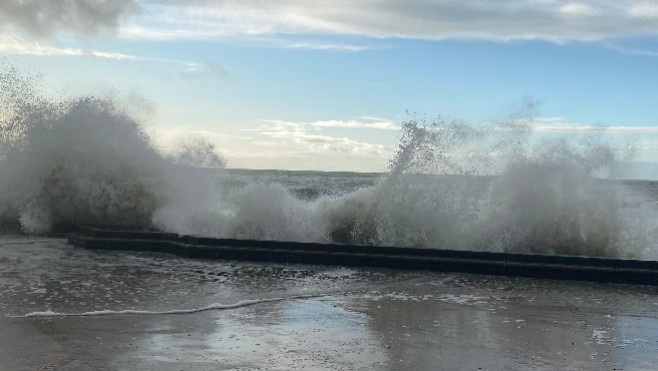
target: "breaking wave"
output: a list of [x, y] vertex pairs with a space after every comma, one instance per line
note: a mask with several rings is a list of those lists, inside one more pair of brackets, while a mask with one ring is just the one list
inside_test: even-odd
[[194, 152], [184, 147], [178, 156], [163, 156], [157, 151], [139, 125], [118, 102], [111, 97], [86, 96], [67, 99], [56, 99], [39, 90], [39, 79], [25, 74], [13, 67], [4, 65], [0, 73], [0, 222], [5, 225], [18, 224], [24, 232], [40, 234], [50, 231], [54, 226], [83, 224], [146, 227], [151, 225], [151, 217], [154, 211], [170, 202], [177, 188], [185, 186], [180, 180], [185, 178], [185, 172], [194, 170], [188, 164], [196, 159], [218, 162], [217, 155], [212, 152], [213, 146], [197, 147]]
[[176, 154], [161, 154], [123, 104], [110, 97], [52, 98], [38, 88], [38, 80], [11, 67], [3, 66], [0, 77], [0, 224], [15, 225], [28, 234], [46, 233], [56, 226], [85, 224], [159, 229], [177, 233], [219, 237], [327, 242], [599, 256], [655, 258], [658, 235], [656, 210], [650, 200], [616, 181], [605, 180], [631, 161], [632, 151], [611, 146], [597, 136], [584, 141], [566, 138], [538, 139], [533, 135], [531, 118], [517, 117], [498, 124], [475, 126], [451, 119], [413, 119], [403, 124], [399, 147], [390, 162], [390, 171], [373, 184], [356, 190], [302, 197], [285, 185], [266, 181], [239, 179], [229, 172], [217, 170], [226, 164], [213, 146], [201, 139], [186, 144]]
[[631, 149], [614, 147], [599, 139], [573, 141], [563, 137], [533, 142], [530, 121], [501, 123], [477, 128], [458, 121], [437, 118], [431, 121], [411, 121], [404, 123], [399, 147], [390, 164], [390, 171], [374, 185], [345, 194], [321, 196], [313, 200], [302, 200], [281, 184], [251, 182], [239, 187], [224, 187], [209, 204], [205, 196], [194, 203], [186, 202], [174, 203], [156, 211], [152, 220], [158, 228], [182, 234], [197, 234], [216, 237], [348, 243], [571, 255], [625, 257], [653, 259], [657, 256], [658, 214], [654, 204], [644, 195], [604, 176], [613, 175], [628, 165], [632, 157]]

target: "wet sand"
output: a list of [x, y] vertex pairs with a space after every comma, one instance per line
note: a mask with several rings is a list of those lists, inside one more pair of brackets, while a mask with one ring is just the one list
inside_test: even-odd
[[[116, 370], [333, 369], [456, 369], [658, 369], [658, 288], [654, 287], [389, 270], [192, 260], [161, 254], [88, 251], [67, 246], [62, 240], [3, 237], [0, 246], [0, 369]], [[197, 312], [191, 310], [206, 307], [216, 308]], [[86, 314], [79, 316], [65, 316], [57, 314]], [[239, 302], [250, 305], [230, 306]]]

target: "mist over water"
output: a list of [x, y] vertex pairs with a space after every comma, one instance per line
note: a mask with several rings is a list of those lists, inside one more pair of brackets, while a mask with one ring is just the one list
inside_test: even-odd
[[657, 211], [651, 199], [620, 182], [603, 179], [629, 164], [633, 152], [611, 146], [601, 136], [578, 140], [565, 137], [537, 138], [532, 132], [532, 120], [521, 115], [495, 124], [474, 126], [460, 121], [440, 118], [410, 120], [403, 124], [400, 142], [387, 174], [361, 182], [358, 175], [318, 178], [310, 174], [299, 175], [294, 186], [280, 175], [273, 181], [221, 169], [226, 163], [203, 138], [184, 144], [177, 153], [160, 153], [124, 104], [111, 97], [50, 98], [39, 89], [39, 80], [9, 66], [1, 66], [0, 81], [0, 223], [14, 226], [29, 234], [46, 233], [58, 225], [85, 224], [159, 229], [176, 233], [221, 237], [428, 247], [655, 259], [658, 255]]

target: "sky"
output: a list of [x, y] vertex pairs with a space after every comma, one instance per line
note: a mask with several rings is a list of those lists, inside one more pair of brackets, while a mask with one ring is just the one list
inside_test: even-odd
[[19, 67], [42, 75], [47, 84], [72, 95], [111, 92], [128, 101], [148, 102], [140, 117], [147, 132], [164, 150], [187, 138], [202, 136], [214, 144], [227, 160], [229, 167], [310, 170], [385, 171], [400, 138], [400, 124], [417, 116], [459, 118], [476, 125], [504, 120], [526, 101], [539, 102], [535, 115], [536, 135], [598, 133], [603, 125], [612, 143], [633, 143], [640, 163], [658, 163], [658, 1], [621, 0], [573, 1], [551, 0], [407, 0], [305, 0], [182, 0], [0, 0], [0, 56]]

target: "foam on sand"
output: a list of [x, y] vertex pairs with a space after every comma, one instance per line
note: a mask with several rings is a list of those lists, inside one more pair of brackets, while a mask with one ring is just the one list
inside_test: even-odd
[[269, 303], [304, 299], [319, 298], [323, 295], [299, 295], [290, 297], [280, 298], [260, 299], [239, 301], [232, 304], [222, 304], [218, 303], [199, 308], [175, 310], [163, 311], [127, 310], [105, 310], [75, 313], [62, 313], [50, 311], [36, 312], [28, 313], [18, 317], [31, 318], [35, 317], [39, 318], [44, 317], [90, 317], [116, 315], [174, 315], [191, 314], [208, 311], [233, 309]]

